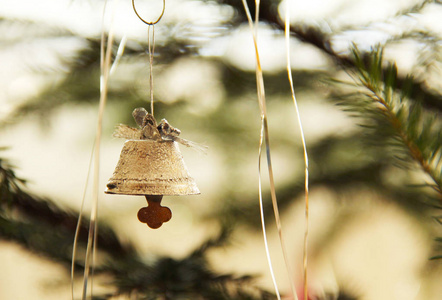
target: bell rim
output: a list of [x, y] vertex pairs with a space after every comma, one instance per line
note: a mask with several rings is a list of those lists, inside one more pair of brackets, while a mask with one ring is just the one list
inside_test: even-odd
[[157, 196], [161, 196], [159, 195], [166, 196], [180, 196], [195, 195], [199, 195], [202, 193], [200, 192], [191, 193], [181, 194], [158, 194], [152, 193], [148, 194], [142, 193], [133, 193], [121, 192], [117, 192], [105, 190], [104, 193], [107, 194], [119, 195], [138, 196], [150, 196], [148, 195]]
[[[151, 140], [126, 140], [120, 155], [120, 158], [113, 174], [106, 185], [105, 194], [130, 195], [159, 195], [172, 196], [195, 195], [201, 194], [193, 178], [189, 173], [179, 150], [178, 144], [174, 141], [164, 141], [160, 142]], [[148, 175], [151, 174], [147, 170], [156, 172], [155, 168], [163, 169], [163, 159], [146, 160], [156, 151], [160, 151], [160, 154], [166, 153], [171, 160], [177, 167], [171, 168], [171, 172], [166, 171], [165, 176]], [[128, 162], [134, 163], [137, 159], [137, 165], [133, 168]], [[148, 154], [141, 157], [139, 149]], [[147, 171], [140, 172], [142, 168]], [[132, 169], [138, 170], [132, 173]], [[156, 166], [159, 161], [160, 167]], [[164, 145], [159, 147], [158, 143]], [[154, 166], [153, 168], [149, 164]]]

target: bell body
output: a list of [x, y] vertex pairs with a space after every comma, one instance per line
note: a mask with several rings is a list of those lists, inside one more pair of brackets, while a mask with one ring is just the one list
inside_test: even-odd
[[127, 140], [120, 154], [120, 158], [115, 170], [107, 185], [105, 193], [114, 194], [137, 195], [185, 195], [200, 194], [195, 182], [189, 173], [185, 165], [177, 143], [173, 141], [133, 140]]

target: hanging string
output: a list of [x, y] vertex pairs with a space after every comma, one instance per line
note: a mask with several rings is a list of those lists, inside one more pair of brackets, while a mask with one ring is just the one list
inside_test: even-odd
[[[291, 275], [292, 273], [282, 232], [282, 228], [279, 211], [277, 203], [276, 193], [270, 151], [270, 143], [267, 117], [265, 93], [264, 83], [258, 48], [257, 38], [258, 32], [259, 14], [260, 0], [255, 0], [255, 22], [253, 22], [247, 3], [247, 0], [242, 0], [248, 21], [251, 30], [255, 49], [256, 63], [256, 75], [258, 100], [261, 113], [261, 131], [259, 147], [259, 158], [258, 162], [260, 207], [262, 206], [261, 167], [261, 153], [264, 142], [265, 144], [269, 179], [272, 204], [282, 252], [286, 269], [286, 270], [290, 285], [293, 299], [297, 300], [296, 291], [294, 286], [294, 282]], [[266, 230], [263, 221], [264, 219], [262, 207], [260, 210], [261, 216], [261, 220], [263, 231], [268, 263], [277, 298], [281, 299], [274, 273], [270, 257], [267, 243]]]
[[[92, 205], [91, 209], [88, 236], [88, 240], [86, 248], [83, 282], [82, 300], [87, 299], [88, 286], [90, 288], [91, 300], [93, 297], [93, 282], [94, 268], [96, 260], [97, 226], [98, 204], [98, 193], [100, 149], [104, 109], [107, 100], [108, 82], [110, 71], [112, 46], [113, 42], [114, 17], [118, 0], [114, 0], [114, 5], [112, 15], [111, 24], [106, 45], [104, 23], [104, 17], [106, 9], [107, 1], [104, 2], [103, 11], [100, 50], [100, 96], [98, 118], [96, 136], [89, 166], [85, 190], [82, 201], [78, 220], [76, 228], [73, 246], [71, 268], [71, 297], [75, 300], [74, 289], [74, 280], [76, 259], [76, 255], [78, 244], [78, 237], [80, 229], [86, 195], [86, 191], [90, 175], [93, 175], [92, 196]], [[90, 168], [93, 164], [93, 170]]]
[[[103, 114], [107, 99], [108, 81], [109, 76], [115, 69], [123, 53], [126, 42], [126, 35], [122, 40], [118, 49], [117, 57], [111, 67], [111, 58], [113, 38], [113, 24], [116, 7], [118, 0], [114, 0], [114, 6], [111, 23], [106, 46], [105, 32], [104, 27], [104, 17], [108, 0], [105, 0], [103, 10], [100, 52], [100, 68], [101, 72], [100, 79], [100, 98], [96, 139], [94, 143], [94, 147], [90, 162], [87, 183], [89, 180], [89, 175], [91, 175], [91, 166], [93, 160], [93, 174], [92, 205], [89, 225], [88, 240], [87, 244], [83, 280], [82, 300], [87, 299], [88, 284], [90, 288], [91, 300], [93, 297], [93, 280], [94, 266], [96, 259], [97, 227], [98, 193], [100, 145], [102, 126]], [[86, 188], [81, 205], [79, 217], [76, 228], [72, 254], [71, 277], [71, 297], [75, 300], [74, 289], [74, 277], [75, 271], [76, 255], [78, 244], [78, 237], [80, 229], [86, 195]], [[149, 47], [150, 74], [151, 98], [151, 109], [153, 115], [153, 82], [152, 69], [154, 49], [154, 30], [152, 30], [152, 44], [150, 40], [150, 30], [148, 31]], [[134, 0], [132, 0], [133, 9], [138, 17], [146, 24], [152, 26], [160, 21], [165, 11], [165, 0], [163, 0], [163, 6], [161, 14], [155, 22], [147, 22], [140, 17], [135, 7]]]
[[[153, 60], [155, 47], [155, 43], [154, 26], [156, 24], [161, 20], [164, 14], [165, 10], [165, 0], [163, 0], [162, 10], [160, 15], [155, 21], [151, 22], [149, 22], [143, 19], [137, 11], [135, 5], [135, 0], [132, 0], [132, 3], [133, 9], [135, 13], [140, 20], [147, 25], [148, 25], [148, 47], [149, 57], [150, 73], [149, 78], [150, 90], [151, 112], [152, 116], [154, 116], [154, 110], [153, 87]], [[151, 37], [150, 30], [152, 26], [152, 35]]]
[[90, 277], [91, 300], [93, 297], [93, 283], [94, 267], [96, 260], [96, 250], [98, 225], [97, 221], [98, 209], [98, 193], [100, 162], [100, 150], [104, 110], [107, 100], [108, 85], [111, 63], [112, 46], [114, 37], [114, 19], [118, 0], [114, 0], [114, 4], [112, 13], [110, 30], [109, 31], [106, 47], [103, 32], [102, 35], [100, 50], [100, 67], [101, 71], [100, 78], [100, 96], [98, 118], [96, 133], [96, 137], [93, 156], [94, 158], [92, 198], [92, 204], [90, 218], [88, 240], [86, 251], [83, 285], [83, 289], [82, 300], [87, 299], [88, 281]]
[[[71, 271], [71, 294], [72, 300], [75, 300], [74, 293], [74, 280], [76, 259], [77, 255], [78, 241], [78, 237], [84, 213], [84, 208], [87, 195], [87, 190], [92, 171], [95, 150], [96, 140], [94, 140], [94, 146], [91, 153], [84, 193], [82, 199], [81, 203], [75, 232], [72, 252]], [[109, 75], [112, 75], [117, 66], [119, 61], [123, 54], [125, 45], [127, 40], [126, 36], [124, 36], [120, 43], [118, 50], [117, 56], [109, 72]], [[100, 52], [100, 67], [103, 71], [104, 65], [104, 58], [105, 56], [104, 51], [105, 33], [104, 28], [102, 30]], [[104, 13], [106, 9], [107, 2], [105, 2], [103, 10], [103, 21], [104, 19]], [[95, 230], [94, 240], [96, 238], [97, 229], [96, 227], [97, 223], [94, 224]], [[93, 276], [91, 276], [91, 287], [93, 279], [92, 281]], [[92, 246], [95, 247], [95, 241]], [[95, 249], [91, 252], [95, 253]]]
[[[155, 42], [154, 25], [150, 25], [149, 27], [148, 25], [148, 45], [149, 59], [150, 73], [149, 77], [150, 87], [150, 93], [151, 109], [151, 113], [153, 117], [154, 115], [154, 107], [153, 86], [153, 60], [155, 48]], [[152, 39], [150, 36], [150, 30], [152, 27]]]
[[[265, 93], [263, 83], [262, 71], [261, 68], [257, 43], [257, 34], [256, 23], [255, 27], [252, 20], [251, 14], [248, 8], [247, 0], [242, 0], [242, 1], [252, 34], [253, 39], [254, 43], [256, 60], [256, 73], [258, 101], [261, 113], [261, 128], [259, 144], [258, 157], [258, 180], [259, 202], [261, 222], [264, 242], [266, 253], [267, 261], [272, 281], [277, 299], [281, 300], [281, 297], [276, 279], [274, 272], [269, 248], [264, 215], [262, 190], [261, 167], [261, 161], [263, 144], [263, 140], [265, 135], [265, 131], [264, 122], [266, 114], [265, 107], [265, 99], [264, 101]], [[256, 9], [258, 10], [259, 6], [255, 4]]]
[[290, 50], [290, 4], [291, 4], [290, 0], [287, 3], [285, 21], [286, 58], [287, 64], [287, 71], [289, 83], [290, 85], [292, 98], [295, 109], [302, 142], [304, 157], [304, 171], [305, 179], [304, 183], [305, 195], [305, 226], [304, 237], [303, 260], [304, 294], [303, 296], [304, 300], [308, 300], [308, 245], [309, 223], [309, 162], [306, 143], [298, 105], [296, 98], [293, 81], [291, 69]]

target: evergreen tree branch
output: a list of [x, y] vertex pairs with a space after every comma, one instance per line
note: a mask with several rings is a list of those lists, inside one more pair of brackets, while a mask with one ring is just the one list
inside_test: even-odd
[[[54, 252], [54, 245], [63, 245], [72, 248], [74, 234], [78, 218], [78, 214], [68, 210], [62, 209], [54, 204], [54, 202], [31, 194], [24, 189], [26, 181], [16, 177], [13, 167], [7, 160], [0, 158], [0, 213], [1, 221], [4, 226], [0, 226], [0, 236], [7, 239], [16, 241], [33, 251], [66, 262], [71, 261], [71, 252], [67, 251]], [[132, 255], [135, 251], [133, 245], [121, 243], [114, 231], [107, 224], [100, 223], [100, 231], [98, 237], [98, 246], [100, 250], [113, 257]], [[79, 236], [81, 245], [87, 243], [88, 220], [84, 219], [80, 228]], [[44, 233], [53, 236], [52, 243], [47, 242], [41, 243], [39, 239], [45, 240]], [[28, 243], [33, 241], [41, 244], [34, 246]], [[57, 228], [59, 234], [53, 233], [53, 228]], [[17, 230], [17, 228], [22, 228], [22, 230]]]
[[[357, 66], [351, 57], [339, 54], [332, 48], [330, 40], [332, 38], [319, 29], [311, 26], [293, 25], [292, 24], [291, 29], [292, 34], [299, 40], [314, 46], [330, 57], [337, 65], [342, 67], [346, 70], [356, 70]], [[412, 89], [411, 99], [421, 99], [423, 105], [431, 109], [436, 109], [442, 112], [442, 95], [436, 91], [432, 90], [429, 90], [425, 83], [414, 78], [411, 82], [409, 77], [396, 77], [397, 88], [405, 88], [406, 85]], [[389, 70], [385, 70], [386, 73]]]
[[[373, 135], [363, 137], [367, 132], [366, 128], [362, 128], [352, 134], [345, 137], [339, 136], [330, 136], [310, 145], [310, 158], [315, 168], [315, 172], [311, 174], [311, 185], [325, 187], [336, 194], [338, 200], [355, 186], [365, 187], [371, 191], [380, 195], [384, 199], [395, 202], [417, 219], [427, 218], [430, 209], [440, 203], [434, 194], [427, 190], [427, 185], [423, 188], [412, 187], [408, 185], [396, 185], [381, 179], [388, 173], [392, 163], [390, 147], [384, 143], [386, 129], [383, 125], [383, 136], [377, 136], [375, 147], [367, 147], [368, 142], [373, 143]], [[253, 229], [259, 230], [259, 211], [256, 205], [254, 195], [238, 193], [238, 189], [234, 188], [223, 197], [228, 203], [223, 202], [222, 206], [206, 216], [209, 219], [217, 219], [227, 226], [233, 227], [237, 224], [246, 225]], [[277, 192], [279, 208], [283, 211], [293, 204], [293, 201], [301, 199], [304, 190], [302, 183], [292, 179], [290, 183], [278, 186]], [[263, 205], [267, 216], [272, 214], [271, 202]], [[398, 176], [406, 176], [407, 170], [398, 170]], [[284, 143], [284, 141], [278, 141], [275, 143]], [[348, 100], [354, 100], [354, 97]]]
[[[78, 37], [85, 41], [85, 48], [77, 54], [74, 60], [64, 61], [62, 70], [70, 70], [66, 73], [66, 77], [56, 88], [52, 86], [38, 96], [26, 102], [15, 109], [6, 120], [0, 120], [0, 127], [15, 123], [28, 113], [40, 113], [44, 120], [50, 111], [57, 107], [67, 103], [93, 103], [97, 97], [99, 57], [97, 55], [100, 42], [96, 39], [87, 39]], [[332, 39], [335, 34], [347, 30], [355, 30], [354, 28], [342, 29], [338, 32], [330, 33], [319, 27], [303, 24], [292, 24], [291, 29], [291, 34], [300, 41], [313, 46], [330, 58], [338, 67], [355, 70], [356, 66], [351, 57], [335, 51], [332, 45]], [[397, 77], [397, 88], [407, 85], [413, 84], [411, 100], [419, 99], [425, 107], [432, 108], [442, 111], [442, 96], [438, 91], [428, 87], [425, 81], [414, 78], [411, 82], [407, 77]], [[192, 43], [190, 40], [180, 39], [172, 35], [168, 37], [166, 45], [158, 45], [157, 52], [162, 54], [155, 59], [162, 63], [169, 63], [182, 56], [197, 54], [197, 48], [186, 46]], [[284, 31], [284, 23], [279, 16], [278, 10], [279, 0], [266, 0], [261, 2], [260, 19], [270, 24], [278, 31]], [[246, 19], [240, 1], [224, 0], [218, 0], [218, 3], [231, 6], [237, 10], [237, 16], [232, 20], [230, 25], [240, 26]], [[140, 45], [136, 43], [129, 43], [125, 50], [125, 60], [133, 60], [139, 58], [144, 52], [146, 45]], [[419, 12], [430, 3], [440, 4], [440, 1], [425, 0], [412, 5], [400, 12], [396, 16]], [[133, 93], [127, 85], [124, 89], [110, 91], [109, 100], [125, 98], [135, 101]], [[411, 36], [395, 37], [396, 40], [410, 38], [421, 39], [426, 33], [422, 32]], [[71, 32], [60, 31], [59, 36], [72, 36]], [[433, 33], [427, 33], [426, 40], [431, 40]], [[254, 5], [253, 1], [249, 1], [250, 6]], [[359, 26], [356, 30], [363, 30]], [[231, 90], [226, 86], [227, 91]]]
[[441, 123], [436, 114], [429, 112], [425, 112], [419, 103], [409, 101], [409, 92], [403, 90], [398, 95], [396, 83], [397, 81], [397, 69], [395, 64], [389, 64], [384, 71], [383, 66], [382, 49], [376, 49], [372, 52], [371, 59], [364, 63], [356, 46], [352, 51], [355, 58], [355, 62], [357, 66], [357, 83], [363, 87], [368, 91], [367, 96], [376, 103], [378, 108], [389, 122], [397, 136], [408, 149], [411, 156], [421, 167], [424, 172], [427, 173], [434, 182], [433, 186], [440, 196], [442, 201], [442, 178], [441, 174], [442, 134], [440, 128]]
[[398, 16], [410, 15], [411, 14], [421, 13], [423, 9], [429, 5], [430, 4], [442, 4], [442, 1], [440, 0], [425, 0], [418, 2], [404, 9], [403, 9], [396, 14], [396, 18]]
[[[337, 32], [329, 33], [318, 26], [314, 26], [301, 23], [290, 25], [291, 35], [300, 41], [315, 47], [331, 59], [337, 66], [349, 71], [353, 71], [357, 70], [357, 66], [352, 57], [335, 51], [332, 45], [332, 38], [338, 33], [348, 30], [361, 30], [361, 28], [347, 27], [349, 28], [342, 28]], [[435, 90], [430, 89], [424, 82], [415, 78], [397, 77], [396, 80], [397, 88], [402, 88], [411, 87], [412, 93], [410, 96], [411, 101], [419, 99], [424, 107], [431, 109], [436, 109], [442, 113], [442, 94]], [[278, 8], [279, 0], [261, 0], [260, 21], [265, 22], [271, 25], [277, 30], [283, 32], [285, 24], [279, 15]], [[396, 17], [413, 13], [421, 12], [427, 5], [432, 3], [440, 5], [442, 1], [436, 0], [423, 0], [397, 13]], [[233, 23], [238, 24], [246, 23], [246, 17], [240, 1], [226, 0], [218, 0], [219, 3], [231, 5], [237, 12], [237, 16]], [[254, 1], [248, 1], [251, 10], [254, 10]]]
[[[108, 299], [120, 295], [131, 295], [135, 294], [141, 299], [213, 299], [217, 300], [240, 299], [275, 299], [274, 295], [254, 285], [254, 275], [237, 276], [232, 274], [218, 274], [210, 268], [206, 256], [207, 252], [212, 248], [224, 245], [228, 237], [228, 232], [223, 230], [217, 238], [210, 239], [197, 248], [186, 257], [179, 260], [168, 257], [160, 257], [152, 263], [148, 263], [138, 254], [130, 243], [122, 243], [112, 229], [101, 223], [99, 227], [97, 245], [100, 255], [105, 255], [105, 263], [99, 264], [95, 269], [96, 274], [110, 275], [113, 279], [108, 288], [116, 292], [108, 292], [94, 296], [94, 299]], [[61, 209], [49, 200], [32, 195], [25, 191], [25, 180], [16, 177], [13, 167], [4, 159], [0, 159], [0, 239], [16, 242], [31, 251], [60, 263], [68, 270], [70, 266], [72, 250], [73, 237], [78, 214]], [[79, 247], [84, 248], [87, 242], [87, 228], [83, 225], [80, 230]], [[85, 266], [80, 258], [76, 263], [76, 271], [81, 271]], [[84, 224], [89, 224], [85, 219]]]
[[275, 299], [274, 295], [252, 285], [254, 276], [236, 276], [232, 274], [217, 274], [209, 267], [206, 256], [209, 249], [221, 246], [225, 243], [228, 235], [228, 231], [222, 231], [218, 237], [205, 242], [183, 259], [175, 259], [168, 257], [160, 257], [152, 264], [146, 264], [141, 257], [135, 256], [127, 257], [123, 260], [117, 260], [109, 261], [102, 270], [113, 274], [115, 279], [114, 284], [117, 288], [114, 296], [135, 294], [143, 299], [212, 299], [216, 300], [239, 299]]

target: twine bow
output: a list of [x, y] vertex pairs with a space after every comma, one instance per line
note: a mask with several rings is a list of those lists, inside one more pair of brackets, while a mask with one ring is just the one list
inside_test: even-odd
[[205, 152], [207, 147], [179, 137], [181, 131], [169, 124], [166, 119], [162, 119], [158, 125], [152, 114], [148, 113], [143, 107], [134, 109], [132, 115], [139, 128], [135, 128], [122, 124], [118, 125], [113, 135], [114, 137], [132, 140], [152, 140], [160, 142], [163, 141], [175, 141], [185, 146], [193, 148]]

